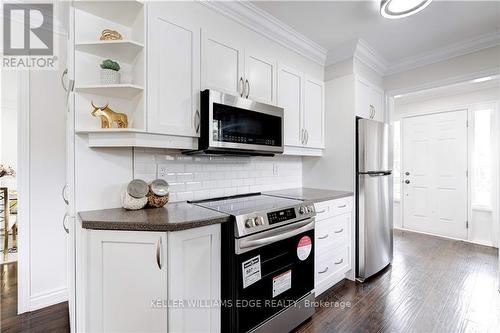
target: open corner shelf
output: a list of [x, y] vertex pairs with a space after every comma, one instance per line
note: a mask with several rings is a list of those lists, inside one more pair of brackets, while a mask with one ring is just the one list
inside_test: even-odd
[[144, 46], [143, 44], [130, 40], [111, 40], [107, 41], [87, 41], [77, 42], [75, 45], [75, 50], [99, 56], [105, 58], [110, 58], [119, 62], [132, 63], [139, 53], [143, 50]]
[[122, 98], [133, 98], [144, 90], [144, 87], [132, 84], [112, 84], [108, 85], [102, 84], [98, 84], [94, 85], [79, 85], [75, 87], [75, 91], [79, 93], [93, 94], [98, 95], [108, 96]]
[[135, 20], [139, 11], [143, 8], [143, 1], [87, 1], [80, 0], [72, 2], [74, 7], [100, 17], [103, 17], [103, 13], [106, 13], [104, 18], [125, 26], [131, 26]]

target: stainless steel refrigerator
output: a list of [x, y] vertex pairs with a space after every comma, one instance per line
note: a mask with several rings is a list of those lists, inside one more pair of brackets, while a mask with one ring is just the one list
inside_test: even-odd
[[356, 266], [356, 277], [358, 281], [362, 281], [380, 271], [392, 262], [393, 256], [392, 183], [392, 156], [389, 145], [390, 137], [390, 132], [387, 124], [372, 120], [357, 118], [357, 155], [356, 165], [357, 171], [356, 212], [356, 241], [357, 245]]

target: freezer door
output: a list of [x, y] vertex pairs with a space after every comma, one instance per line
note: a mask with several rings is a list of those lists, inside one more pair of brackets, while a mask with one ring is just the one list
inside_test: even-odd
[[382, 123], [377, 121], [364, 119], [358, 119], [357, 125], [358, 145], [358, 172], [363, 173], [377, 171], [387, 171], [392, 169], [389, 163], [389, 128], [388, 124]]
[[357, 227], [357, 252], [358, 256], [356, 273], [358, 279], [362, 281], [383, 269], [392, 261], [393, 253], [393, 232], [392, 209], [392, 193], [389, 189], [392, 182], [392, 175], [381, 175], [368, 174], [358, 176], [358, 204]]

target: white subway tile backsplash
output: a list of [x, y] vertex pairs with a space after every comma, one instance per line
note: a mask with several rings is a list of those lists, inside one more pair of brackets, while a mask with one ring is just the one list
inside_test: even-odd
[[139, 178], [149, 182], [153, 180], [158, 176], [166, 180], [170, 186], [170, 202], [203, 199], [254, 192], [258, 192], [302, 186], [302, 161], [301, 157], [280, 156], [273, 158], [256, 157], [252, 158], [242, 157], [222, 157], [188, 156], [175, 152], [157, 149], [134, 149], [134, 178]]

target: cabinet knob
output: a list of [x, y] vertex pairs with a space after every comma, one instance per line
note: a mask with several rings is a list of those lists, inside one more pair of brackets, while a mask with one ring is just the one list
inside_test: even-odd
[[410, 180], [405, 180], [405, 184], [410, 184]]

